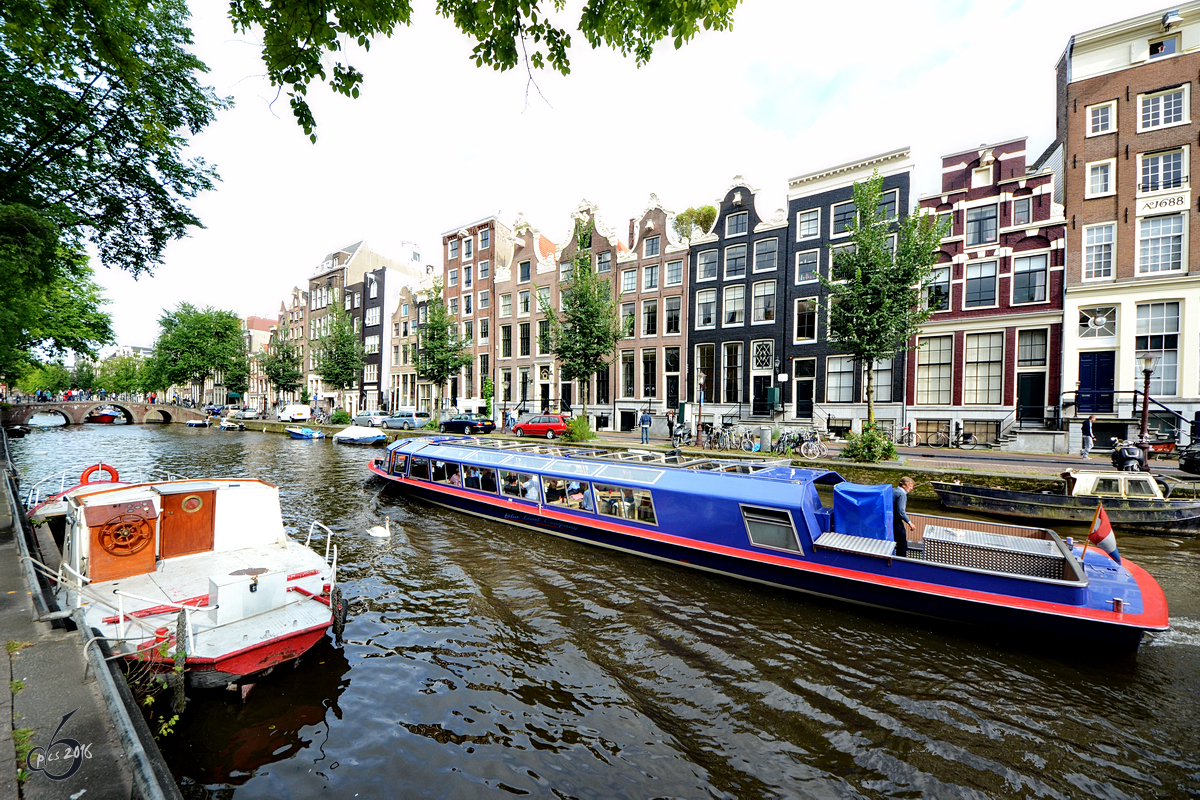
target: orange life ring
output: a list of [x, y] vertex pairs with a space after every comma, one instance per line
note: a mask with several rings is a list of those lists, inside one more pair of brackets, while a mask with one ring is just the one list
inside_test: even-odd
[[84, 470], [80, 478], [80, 484], [90, 483], [89, 478], [98, 471], [103, 471], [109, 474], [111, 483], [119, 481], [119, 476], [118, 472], [115, 468], [103, 463], [99, 463]]

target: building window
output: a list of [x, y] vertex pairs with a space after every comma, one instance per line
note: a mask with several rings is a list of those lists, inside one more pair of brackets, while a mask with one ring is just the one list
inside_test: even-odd
[[1111, 337], [1116, 335], [1117, 309], [1114, 305], [1105, 307], [1081, 308], [1079, 320], [1079, 338], [1092, 338]]
[[715, 328], [715, 311], [716, 289], [708, 289], [696, 292], [696, 316], [695, 329]]
[[1002, 402], [1003, 376], [1003, 345], [1004, 333], [968, 334], [965, 338], [965, 358], [963, 382], [963, 404], [980, 404], [997, 405]]
[[836, 236], [842, 234], [847, 233], [853, 225], [856, 219], [856, 208], [854, 202], [850, 201], [833, 206], [832, 211], [832, 234]]
[[457, 259], [459, 254], [459, 243], [458, 239], [451, 239], [449, 242], [449, 259]]
[[1089, 198], [1113, 194], [1114, 190], [1112, 175], [1115, 168], [1115, 159], [1102, 162], [1087, 164], [1088, 174], [1088, 181], [1086, 186], [1085, 197]]
[[1151, 95], [1142, 96], [1140, 100], [1139, 131], [1147, 130], [1187, 122], [1185, 97], [1186, 88], [1182, 87]]
[[621, 397], [630, 398], [634, 397], [635, 392], [634, 381], [634, 351], [630, 350], [626, 350], [621, 352]]
[[918, 360], [916, 402], [923, 405], [938, 404], [944, 405], [951, 403], [952, 385], [953, 336], [921, 337], [918, 347]]
[[[480, 250], [484, 250], [490, 247], [490, 229], [484, 229], [479, 232], [479, 246]], [[484, 277], [481, 272], [480, 277]]]
[[826, 402], [853, 402], [853, 386], [854, 356], [831, 356], [827, 358], [826, 391]]
[[656, 386], [657, 372], [656, 349], [644, 349], [642, 352], [642, 358], [643, 372], [642, 381], [643, 397], [648, 398], [653, 398], [657, 397]]
[[1014, 199], [1013, 206], [1013, 225], [1029, 225], [1032, 221], [1032, 202], [1030, 197]]
[[820, 209], [802, 211], [797, 213], [797, 241], [818, 236], [820, 232]]
[[512, 355], [512, 325], [501, 325], [501, 357], [509, 359]]
[[734, 285], [725, 287], [724, 292], [723, 315], [723, 326], [742, 325], [744, 320], [745, 285]]
[[537, 289], [538, 303], [538, 311], [544, 313], [551, 308], [550, 287], [540, 287]]
[[530, 337], [531, 327], [529, 322], [524, 323], [520, 323], [518, 332], [519, 336], [519, 356], [528, 357], [531, 353], [531, 344]]
[[537, 347], [539, 355], [543, 355], [550, 352], [550, 335], [549, 320], [538, 320]]
[[501, 295], [500, 316], [504, 317], [511, 316], [512, 312], [512, 296], [509, 292]]
[[966, 246], [974, 246], [997, 241], [997, 205], [990, 205], [967, 210], [966, 235]]
[[898, 196], [898, 189], [883, 193], [878, 206], [881, 221], [890, 221], [896, 219], [897, 214]]
[[754, 272], [772, 271], [777, 267], [778, 239], [773, 238], [756, 242], [754, 246]]
[[682, 298], [678, 296], [665, 298], [665, 325], [664, 332], [667, 334], [679, 334], [681, 331], [681, 304]]
[[1182, 213], [1174, 215], [1142, 219], [1139, 228], [1139, 272], [1144, 274], [1178, 270], [1182, 270], [1182, 247], [1184, 226]]
[[463, 340], [464, 344], [468, 345], [472, 342], [474, 330], [473, 325], [473, 321], [468, 320], [463, 323]]
[[682, 283], [683, 261], [674, 261], [668, 263], [666, 267], [666, 277], [665, 286], [671, 286], [679, 285]]
[[764, 340], [755, 340], [752, 344], [753, 363], [751, 368], [755, 371], [766, 371], [771, 372], [773, 366], [774, 340], [768, 339]]
[[458, 282], [458, 269], [450, 269], [449, 274], [448, 285], [452, 287], [457, 286]]
[[529, 282], [531, 278], [531, 261], [524, 261], [519, 263], [518, 272], [518, 281], [522, 283]]
[[1019, 330], [1017, 347], [1018, 351], [1017, 367], [1041, 367], [1047, 365], [1048, 347], [1048, 333], [1045, 329]]
[[991, 166], [986, 166], [972, 170], [972, 188], [990, 187], [993, 182], [993, 170]]
[[726, 236], [745, 234], [748, 226], [748, 212], [739, 212], [727, 216], [726, 221]]
[[393, 345], [392, 359], [391, 363], [394, 365], [400, 365], [400, 345], [398, 344]]
[[459, 302], [459, 297], [454, 297], [449, 299], [449, 313], [451, 316], [455, 316], [458, 314]]
[[1160, 40], [1151, 42], [1149, 48], [1149, 58], [1154, 59], [1172, 55], [1177, 52], [1178, 42], [1178, 37], [1173, 36]]
[[626, 338], [631, 338], [635, 336], [636, 326], [636, 304], [631, 302], [622, 304], [621, 309], [622, 323]]
[[795, 283], [798, 284], [817, 280], [819, 253], [818, 249], [796, 253], [796, 264]]
[[643, 291], [657, 290], [659, 282], [659, 265], [651, 265], [643, 268]]
[[[1149, 351], [1160, 358], [1150, 382], [1150, 395], [1173, 396], [1177, 394], [1179, 321], [1180, 302], [1169, 302], [1142, 304], [1137, 306], [1136, 349], [1135, 357]], [[1135, 373], [1140, 375], [1141, 369], [1140, 364], [1135, 367]]]
[[379, 378], [379, 365], [373, 363], [371, 364], [365, 364], [363, 370], [363, 383], [377, 383]]
[[747, 249], [745, 244], [730, 246], [725, 249], [725, 278], [727, 279], [743, 277], [746, 273], [746, 257]]
[[1183, 165], [1183, 150], [1175, 150], [1168, 152], [1141, 156], [1141, 174], [1140, 191], [1145, 192], [1179, 188], [1184, 184]]
[[518, 297], [518, 315], [525, 316], [530, 313], [530, 306], [531, 294], [529, 290], [524, 290], [519, 292]]
[[1013, 289], [1013, 302], [1017, 304], [1024, 303], [1044, 302], [1047, 298], [1048, 254], [1042, 254], [1016, 258], [1014, 262]]
[[635, 268], [630, 270], [625, 270], [622, 274], [622, 293], [636, 292], [637, 276], [637, 272]]
[[1113, 274], [1113, 261], [1115, 225], [1111, 223], [1086, 227], [1084, 233], [1085, 253], [1083, 278], [1087, 280], [1111, 278]]
[[487, 343], [489, 336], [489, 321], [486, 317], [479, 319], [479, 335], [480, 343], [483, 344]]
[[724, 403], [741, 403], [741, 379], [743, 344], [739, 342], [727, 342], [723, 344], [724, 366]]
[[711, 402], [713, 395], [710, 389], [716, 382], [715, 369], [715, 344], [701, 344], [696, 346], [695, 399], [702, 400], [702, 394], [706, 388], [710, 390], [708, 396]]
[[365, 314], [365, 326], [372, 326], [379, 325], [381, 321], [381, 308], [377, 307], [367, 308]]
[[926, 297], [927, 307], [935, 311], [947, 311], [950, 306], [950, 291], [951, 269], [948, 265], [944, 267], [935, 267], [931, 269], [929, 281], [926, 285]]
[[969, 308], [994, 306], [996, 302], [997, 266], [995, 261], [967, 265], [964, 307]]
[[473, 314], [473, 295], [467, 293], [463, 298], [464, 315], [469, 315]]
[[597, 254], [597, 273], [609, 272], [611, 270], [612, 254], [610, 250]]
[[471, 259], [473, 255], [473, 236], [464, 240], [463, 241], [463, 259]]
[[717, 250], [701, 251], [697, 257], [697, 280], [710, 280], [717, 278]]
[[368, 279], [368, 297], [373, 299], [378, 297], [378, 281], [372, 277]]
[[478, 299], [478, 305], [480, 309], [485, 309], [489, 308], [490, 294], [489, 290], [483, 290], [479, 292]]
[[817, 314], [818, 302], [816, 297], [800, 298], [795, 300], [795, 320], [794, 341], [798, 343], [804, 341], [815, 341], [817, 329]]
[[606, 368], [596, 372], [596, 402], [599, 404], [607, 404], [609, 402], [609, 372], [606, 366]]
[[872, 389], [876, 402], [892, 402], [893, 364], [893, 359], [881, 359], [874, 363], [872, 379], [873, 383]]
[[646, 239], [644, 246], [644, 257], [647, 258], [657, 257], [660, 253], [660, 242], [661, 240], [659, 236], [655, 236]]
[[489, 261], [485, 260], [479, 262], [478, 267], [478, 276], [481, 280], [489, 278], [490, 271]]
[[757, 323], [767, 323], [775, 321], [775, 281], [766, 281], [753, 284], [753, 315], [752, 322]]
[[657, 318], [658, 320], [657, 308], [658, 304], [656, 299], [643, 301], [642, 316], [643, 330], [642, 336], [657, 336]]
[[365, 336], [364, 343], [364, 353], [369, 354], [375, 354], [380, 352], [381, 339], [380, 335]]
[[1088, 107], [1088, 124], [1087, 135], [1091, 136], [1103, 134], [1114, 131], [1116, 118], [1115, 101], [1111, 101], [1107, 103]]

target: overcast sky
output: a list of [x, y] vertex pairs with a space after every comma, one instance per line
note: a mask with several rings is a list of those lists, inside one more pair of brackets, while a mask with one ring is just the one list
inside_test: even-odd
[[[366, 75], [360, 98], [351, 101], [315, 85], [308, 96], [319, 125], [315, 146], [296, 127], [285, 96], [275, 102], [254, 39], [235, 35], [220, 3], [193, 0], [196, 53], [212, 68], [207, 81], [237, 103], [191, 143], [191, 152], [216, 165], [224, 181], [192, 206], [207, 227], [167, 247], [164, 266], [138, 281], [100, 266], [120, 345], [152, 345], [161, 311], [182, 301], [273, 317], [293, 285], [302, 285], [326, 253], [363, 238], [379, 254], [399, 254], [402, 240], [418, 242], [425, 262], [441, 266], [440, 233], [497, 212], [510, 224], [518, 213], [559, 244], [570, 232], [569, 214], [583, 198], [598, 204], [603, 219], [622, 235], [654, 192], [670, 210], [716, 201], [740, 174], [759, 192], [758, 211], [767, 216], [786, 204], [787, 178], [909, 144], [916, 160], [915, 189], [919, 195], [939, 190], [940, 155], [1024, 135], [1034, 157], [1053, 139], [1054, 67], [1071, 34], [1153, 11], [1160, 3], [1137, 0], [845, 2], [742, 0], [731, 32], [703, 34], [677, 52], [666, 42], [645, 68], [608, 50], [592, 51], [576, 32], [570, 76], [540, 73], [526, 103], [527, 73], [476, 68], [469, 58], [472, 42], [432, 11], [433, 0], [415, 0], [414, 26], [349, 57]], [[559, 17], [571, 30], [578, 15]]]

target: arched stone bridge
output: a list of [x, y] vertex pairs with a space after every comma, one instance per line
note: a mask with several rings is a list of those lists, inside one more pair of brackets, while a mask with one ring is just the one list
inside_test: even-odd
[[13, 405], [4, 415], [4, 423], [8, 425], [26, 424], [35, 413], [55, 413], [63, 417], [68, 425], [83, 423], [88, 415], [104, 407], [111, 407], [121, 412], [128, 424], [183, 422], [206, 419], [204, 411], [172, 405], [124, 402], [111, 400], [99, 401], [94, 400], [83, 402], [47, 402]]

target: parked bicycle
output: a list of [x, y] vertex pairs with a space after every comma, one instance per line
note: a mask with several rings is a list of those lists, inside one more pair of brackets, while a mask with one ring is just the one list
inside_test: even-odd
[[944, 446], [955, 447], [962, 449], [973, 449], [985, 443], [972, 433], [960, 430], [955, 432], [953, 436], [942, 430], [938, 431], [930, 435], [926, 443], [932, 448], [940, 448]]
[[910, 426], [906, 425], [895, 438], [895, 444], [902, 446], [911, 447], [922, 445], [923, 440], [922, 436], [911, 428]]
[[800, 448], [800, 454], [804, 457], [810, 459], [824, 458], [829, 455], [829, 451], [822, 438], [821, 432], [815, 429], [807, 435]]

